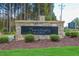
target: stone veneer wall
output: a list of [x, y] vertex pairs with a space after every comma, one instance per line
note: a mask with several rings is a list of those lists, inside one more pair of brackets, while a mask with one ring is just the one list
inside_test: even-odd
[[[64, 21], [31, 21], [21, 20], [17, 20], [15, 21], [16, 27], [16, 40], [23, 40], [24, 38], [22, 34], [21, 36], [21, 26], [58, 26], [58, 33], [61, 39], [62, 38], [64, 37]], [[50, 35], [35, 35], [34, 38], [35, 36], [35, 40], [42, 39], [50, 39], [49, 36]]]

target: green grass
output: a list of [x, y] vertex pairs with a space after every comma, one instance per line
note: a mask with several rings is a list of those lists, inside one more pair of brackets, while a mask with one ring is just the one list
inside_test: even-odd
[[50, 48], [41, 48], [27, 49], [22, 49], [8, 50], [0, 50], [0, 56], [79, 56], [79, 46], [67, 46], [69, 47], [64, 47]]

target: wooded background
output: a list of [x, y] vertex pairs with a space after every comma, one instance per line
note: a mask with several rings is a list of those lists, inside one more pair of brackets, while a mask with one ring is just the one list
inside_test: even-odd
[[0, 3], [0, 30], [4, 30], [10, 32], [15, 31], [15, 20], [39, 20], [39, 16], [43, 16], [41, 15], [45, 16], [45, 20], [56, 20], [56, 17], [53, 11], [54, 7], [54, 3]]

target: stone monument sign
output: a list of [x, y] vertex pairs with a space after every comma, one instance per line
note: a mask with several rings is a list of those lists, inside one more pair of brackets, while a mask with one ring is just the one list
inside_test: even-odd
[[15, 21], [16, 27], [16, 40], [23, 40], [24, 39], [24, 35], [29, 34], [30, 34], [30, 33], [34, 35], [35, 40], [42, 39], [50, 39], [49, 36], [49, 35], [53, 34], [57, 34], [61, 37], [59, 38], [63, 38], [64, 36], [64, 21], [39, 21], [25, 20], [17, 20]]

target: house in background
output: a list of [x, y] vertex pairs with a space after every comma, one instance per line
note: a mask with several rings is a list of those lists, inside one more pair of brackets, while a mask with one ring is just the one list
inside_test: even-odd
[[76, 24], [73, 20], [72, 22], [68, 23], [68, 28], [72, 29], [76, 29]]

